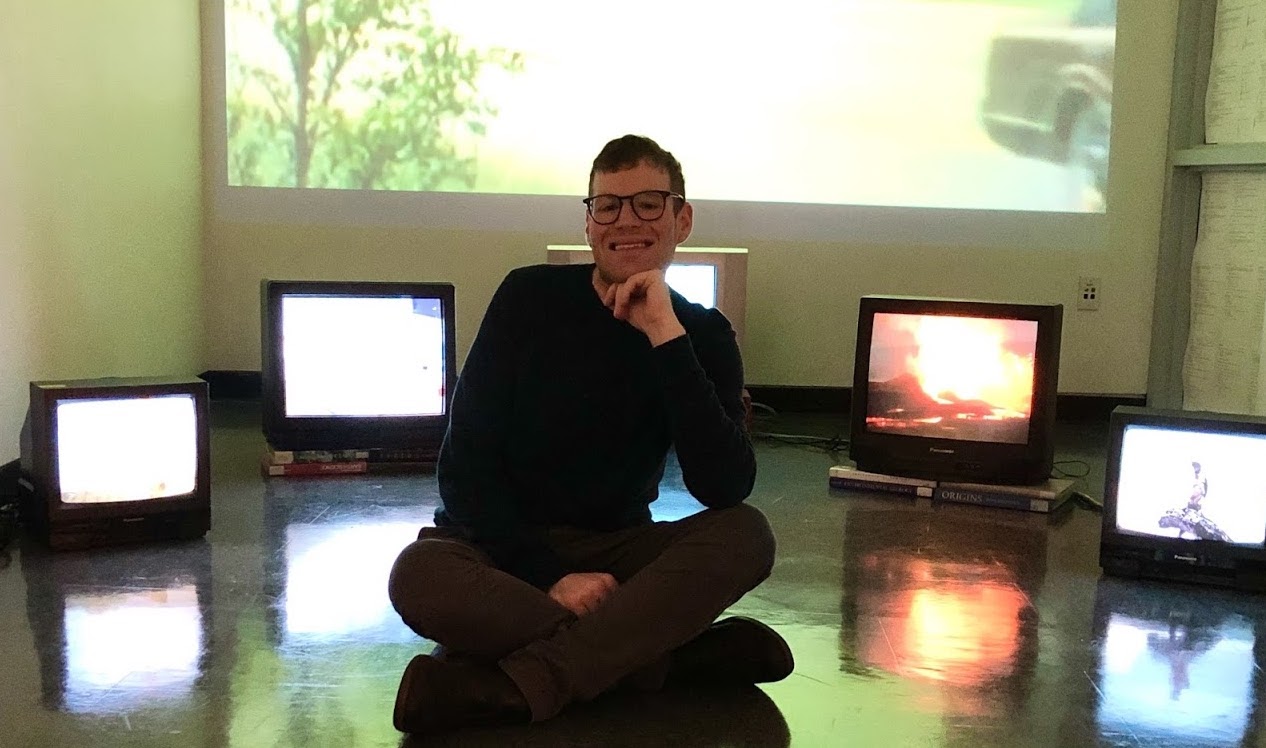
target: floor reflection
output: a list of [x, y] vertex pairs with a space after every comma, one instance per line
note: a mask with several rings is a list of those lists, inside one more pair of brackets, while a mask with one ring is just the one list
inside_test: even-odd
[[175, 545], [54, 554], [33, 545], [24, 549], [22, 566], [27, 586], [27, 609], [39, 659], [42, 700], [46, 707], [78, 714], [111, 714], [142, 709], [169, 708], [190, 702], [204, 670], [208, 648], [211, 583], [210, 546], [205, 540]]
[[1255, 663], [1261, 661], [1260, 625], [1242, 596], [1211, 590], [1175, 590], [1165, 585], [1146, 586], [1104, 578], [1098, 585], [1095, 610], [1096, 640], [1100, 643], [1094, 672], [1099, 695], [1094, 711], [1097, 728], [1105, 740], [1127, 737], [1151, 745], [1202, 747], [1256, 745], [1262, 732], [1260, 701], [1264, 685], [1262, 671]]
[[[831, 457], [787, 446], [759, 445], [761, 477], [751, 502], [768, 514], [779, 538], [778, 560], [770, 579], [740, 601], [733, 612], [767, 620], [788, 638], [797, 656], [797, 671], [785, 681], [728, 693], [613, 693], [567, 710], [554, 721], [514, 729], [461, 731], [404, 746], [668, 746], [1002, 748], [1111, 746], [1193, 748], [1265, 746], [1266, 596], [1100, 577], [1097, 561], [1100, 518], [1079, 508], [1062, 517], [896, 498], [838, 495], [825, 485]], [[389, 716], [402, 669], [411, 657], [434, 646], [406, 628], [388, 604], [385, 576], [397, 553], [431, 517], [438, 496], [435, 476], [357, 476], [315, 479], [261, 479], [258, 412], [247, 407], [216, 431], [212, 532], [202, 541], [54, 554], [26, 542], [10, 546], [11, 566], [0, 565], [0, 653], [7, 668], [0, 682], [0, 745], [322, 747], [401, 746]], [[669, 519], [696, 511], [671, 460], [655, 517]], [[1095, 424], [1073, 441], [1102, 481], [1103, 424]]]
[[957, 718], [998, 718], [1025, 700], [1037, 653], [1037, 616], [1030, 597], [1041, 585], [1045, 571], [1046, 525], [1027, 516], [1014, 518], [969, 507], [950, 507], [945, 511], [928, 511], [894, 504], [891, 508], [856, 507], [847, 514], [845, 530], [845, 579], [842, 605], [841, 656], [846, 670], [857, 673], [877, 671], [934, 684], [940, 699], [926, 708]]
[[385, 580], [399, 551], [416, 538], [419, 527], [417, 519], [410, 518], [371, 524], [353, 519], [335, 523], [291, 523], [285, 529], [282, 554], [284, 558], [284, 586], [281, 598], [281, 644], [286, 646], [352, 637], [374, 641], [414, 641], [418, 636], [403, 625], [388, 600], [385, 585], [375, 584], [369, 580]]
[[433, 505], [418, 502], [417, 480], [398, 477], [268, 480], [264, 486], [262, 603], [242, 611], [238, 622], [240, 657], [233, 677], [235, 705], [228, 730], [235, 745], [381, 744], [394, 733], [389, 717], [396, 685], [408, 659], [434, 646], [405, 626], [390, 604], [385, 581], [396, 556], [429, 520]]

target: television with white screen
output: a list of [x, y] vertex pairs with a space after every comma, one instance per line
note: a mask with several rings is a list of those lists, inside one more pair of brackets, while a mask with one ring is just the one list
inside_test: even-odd
[[456, 374], [454, 289], [451, 284], [424, 282], [306, 281], [264, 280], [261, 284], [262, 424], [269, 444], [276, 450], [401, 449], [437, 451], [447, 425]]
[[999, 484], [1035, 484], [1048, 480], [1053, 463], [1055, 410], [1063, 306], [895, 296], [865, 296], [860, 299], [851, 418], [850, 455], [861, 470], [936, 480], [954, 480]]
[[105, 378], [86, 380], [54, 380], [31, 382], [29, 407], [20, 438], [20, 459], [24, 517], [34, 533], [55, 548], [71, 548], [127, 542], [200, 537], [209, 529], [210, 462], [207, 382], [199, 379], [167, 378]]
[[1103, 524], [1101, 533], [1100, 563], [1105, 572], [1122, 576], [1143, 577], [1253, 589], [1266, 589], [1266, 472], [1266, 417], [1120, 406], [1111, 415], [1105, 478]]
[[[736, 247], [677, 247], [674, 260], [665, 273], [667, 284], [689, 301], [721, 311], [730, 322], [740, 346], [743, 342], [746, 315], [747, 249]], [[592, 250], [587, 245], [548, 245], [546, 261], [550, 264], [593, 264]]]

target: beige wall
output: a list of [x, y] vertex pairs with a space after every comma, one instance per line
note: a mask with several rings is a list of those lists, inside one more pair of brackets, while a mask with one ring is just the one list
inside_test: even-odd
[[0, 4], [0, 252], [0, 463], [17, 457], [17, 434], [25, 412], [28, 382], [33, 379], [186, 374], [201, 372], [200, 203], [200, 78], [197, 4], [186, 0], [45, 0]]
[[[6, 4], [0, 16], [0, 222], [0, 419], [0, 462], [16, 455], [16, 435], [30, 379], [258, 368], [258, 281], [262, 277], [446, 279], [458, 285], [458, 349], [464, 356], [493, 288], [510, 267], [541, 261], [545, 244], [578, 241], [574, 235], [228, 222], [210, 210], [201, 256], [199, 242], [198, 8], [192, 3], [161, 0], [97, 3], [58, 1]], [[749, 246], [748, 382], [781, 385], [848, 385], [857, 297], [865, 293], [892, 292], [1067, 302], [1061, 390], [1114, 394], [1144, 392], [1163, 174], [1176, 0], [1121, 0], [1117, 55], [1117, 89], [1107, 246], [1098, 249], [1061, 252], [750, 241], [741, 236], [697, 234], [694, 244]], [[1071, 306], [1079, 275], [1099, 276], [1105, 297], [1099, 312], [1075, 312]], [[205, 356], [199, 354], [199, 325], [205, 325]]]
[[[1176, 0], [1121, 0], [1117, 52], [1115, 125], [1106, 246], [1083, 251], [1041, 251], [1018, 247], [994, 250], [757, 241], [749, 237], [708, 234], [698, 219], [692, 245], [749, 246], [747, 337], [744, 351], [749, 384], [842, 386], [850, 384], [858, 297], [866, 293], [933, 294], [1066, 304], [1060, 391], [1106, 394], [1145, 393], [1153, 289], [1163, 185]], [[234, 223], [209, 207], [206, 255], [208, 368], [259, 369], [258, 286], [260, 278], [337, 278], [449, 280], [458, 288], [458, 355], [464, 357], [491, 293], [505, 272], [516, 265], [543, 262], [545, 244], [581, 242], [579, 213], [575, 234], [559, 235], [372, 227], [358, 228], [272, 222]], [[1103, 300], [1098, 312], [1077, 312], [1073, 307], [1080, 275], [1100, 278]]]

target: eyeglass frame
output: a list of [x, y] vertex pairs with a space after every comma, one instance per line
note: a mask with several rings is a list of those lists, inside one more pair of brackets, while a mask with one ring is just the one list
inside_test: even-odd
[[[599, 225], [611, 225], [618, 221], [626, 201], [635, 215], [641, 221], [655, 221], [662, 217], [667, 209], [669, 198], [675, 198], [685, 203], [685, 196], [668, 190], [642, 190], [630, 195], [618, 195], [611, 193], [604, 193], [587, 197], [581, 200], [585, 204], [588, 215]], [[664, 199], [664, 206], [654, 218], [646, 218], [638, 210], [634, 201], [635, 197], [649, 193], [658, 194]], [[619, 208], [611, 221], [603, 223], [594, 215], [592, 201], [605, 197], [613, 197], [619, 200]]]

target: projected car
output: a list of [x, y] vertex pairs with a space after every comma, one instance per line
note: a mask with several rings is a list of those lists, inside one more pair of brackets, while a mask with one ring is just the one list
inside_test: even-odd
[[981, 108], [981, 120], [991, 140], [1015, 153], [1065, 164], [1069, 179], [1069, 210], [1102, 210], [1107, 178], [1117, 0], [1083, 0], [1066, 23], [1054, 26], [1017, 28], [1000, 33], [993, 38], [987, 58], [985, 94]]

